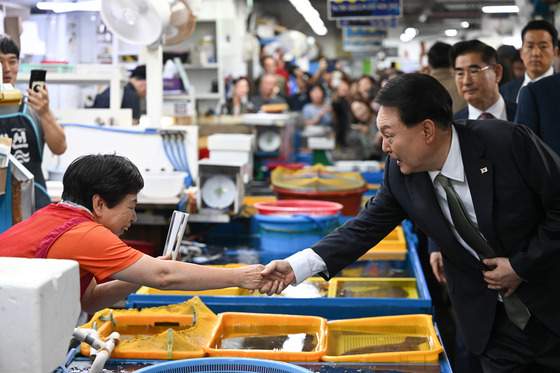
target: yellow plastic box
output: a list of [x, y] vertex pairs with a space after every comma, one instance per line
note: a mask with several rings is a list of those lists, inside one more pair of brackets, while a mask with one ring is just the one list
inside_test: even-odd
[[[133, 309], [113, 310], [107, 309], [97, 312], [89, 322], [80, 328], [92, 329], [95, 323], [101, 340], [105, 341], [112, 332], [119, 332], [120, 340], [111, 354], [111, 358], [122, 359], [151, 359], [168, 360], [204, 357], [206, 355], [203, 349], [208, 343], [218, 320], [217, 316], [201, 302], [197, 296], [187, 302], [138, 310]], [[81, 352], [85, 357], [90, 355], [90, 346], [85, 343], [81, 344]], [[196, 312], [196, 320], [194, 316]]]
[[352, 297], [357, 298], [395, 298], [418, 299], [419, 297], [415, 278], [334, 278], [330, 280], [329, 295], [330, 298]]
[[224, 312], [218, 315], [219, 319], [208, 346], [203, 349], [210, 357], [240, 357], [257, 358], [289, 362], [317, 362], [325, 353], [326, 331], [326, 319], [314, 316], [308, 316], [273, 314]]
[[422, 315], [387, 316], [330, 321], [327, 324], [327, 335], [326, 354], [322, 357], [322, 361], [335, 362], [365, 362], [388, 363], [435, 363], [439, 361], [439, 354], [444, 351], [434, 327], [431, 315]]
[[397, 226], [393, 231], [389, 233], [386, 237], [362, 256], [358, 260], [376, 260], [383, 259], [404, 260], [407, 252], [406, 240], [401, 226]]

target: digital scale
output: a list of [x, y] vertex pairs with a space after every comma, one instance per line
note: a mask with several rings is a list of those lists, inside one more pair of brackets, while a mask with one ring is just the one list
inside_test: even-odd
[[197, 206], [200, 213], [211, 211], [234, 213], [238, 213], [243, 205], [244, 188], [243, 175], [243, 168], [245, 163], [237, 161], [232, 161], [226, 162], [222, 160], [203, 159], [199, 161], [199, 175], [198, 180], [199, 192], [197, 198]]

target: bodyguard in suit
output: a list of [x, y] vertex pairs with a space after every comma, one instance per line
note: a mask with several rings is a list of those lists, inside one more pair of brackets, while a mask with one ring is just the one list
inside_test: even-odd
[[[261, 275], [284, 277], [281, 281], [270, 281], [259, 291], [271, 294], [280, 292], [291, 283], [298, 284], [317, 273], [329, 279], [356, 260], [393, 230], [403, 219], [409, 218], [441, 247], [450, 297], [467, 346], [474, 353], [479, 355], [485, 372], [516, 372], [557, 371], [560, 366], [560, 213], [560, 158], [525, 126], [499, 120], [452, 122], [451, 98], [443, 86], [430, 76], [422, 74], [405, 74], [390, 80], [378, 94], [376, 101], [380, 106], [377, 125], [383, 136], [383, 149], [389, 156], [386, 162], [383, 181], [375, 197], [369, 200], [358, 215], [314, 245], [284, 260], [271, 261]], [[453, 190], [471, 221], [472, 232], [469, 237], [464, 233], [465, 229], [452, 214], [458, 210], [449, 189]], [[505, 298], [520, 300], [518, 307], [530, 311], [523, 324], [504, 303]], [[468, 244], [473, 232], [495, 253], [495, 257], [483, 256], [480, 245]], [[443, 190], [443, 180], [450, 184]]]
[[525, 124], [530, 128], [548, 145], [558, 154], [560, 154], [560, 72], [549, 77], [544, 78], [534, 83], [529, 84], [520, 94], [518, 110], [515, 122]]
[[486, 116], [498, 119], [514, 121], [517, 106], [514, 102], [505, 101], [499, 92], [499, 83], [502, 79], [503, 69], [502, 65], [498, 63], [497, 51], [490, 46], [478, 40], [456, 42], [450, 50], [449, 58], [454, 71], [455, 81], [458, 91], [468, 103], [467, 107], [456, 112], [453, 117], [454, 120], [463, 119], [481, 119]]
[[528, 84], [536, 81], [545, 77], [551, 76], [554, 72], [552, 65], [554, 61], [558, 56], [559, 50], [557, 46], [558, 36], [556, 28], [550, 23], [544, 20], [531, 20], [521, 31], [522, 45], [520, 52], [521, 58], [526, 69], [524, 77], [520, 77], [502, 85], [499, 90], [505, 100], [512, 102], [518, 102], [520, 90]]

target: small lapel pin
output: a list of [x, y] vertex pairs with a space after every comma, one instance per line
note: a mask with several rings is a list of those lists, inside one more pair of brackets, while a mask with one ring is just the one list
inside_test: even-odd
[[485, 167], [480, 169], [482, 175], [483, 174], [485, 173], [488, 172], [488, 169], [489, 168]]

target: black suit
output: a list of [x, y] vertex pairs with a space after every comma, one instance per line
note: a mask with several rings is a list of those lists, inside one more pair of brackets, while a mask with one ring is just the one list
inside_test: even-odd
[[525, 78], [525, 76], [520, 76], [522, 77], [517, 78], [506, 83], [499, 87], [500, 94], [501, 94], [504, 100], [516, 103], [518, 95]]
[[[553, 332], [560, 335], [560, 272], [560, 189], [560, 158], [526, 127], [499, 120], [467, 121], [463, 124], [454, 124], [459, 137], [462, 157], [480, 229], [499, 257], [508, 257], [515, 272], [526, 281], [518, 287], [517, 294], [534, 316], [543, 322]], [[479, 354], [484, 350], [490, 337], [497, 306], [497, 292], [489, 289], [482, 275], [483, 264], [471, 255], [455, 238], [435, 196], [433, 184], [427, 172], [403, 175], [395, 160], [389, 158], [386, 163], [383, 181], [375, 197], [369, 200], [361, 213], [311, 248], [325, 261], [331, 278], [382, 239], [404, 219], [409, 218], [441, 248], [450, 297], [467, 346], [472, 352]]]
[[560, 126], [558, 122], [560, 121], [560, 72], [549, 77], [547, 77], [533, 83], [528, 84], [520, 95], [519, 100], [519, 111], [516, 117], [515, 121], [526, 125], [530, 128], [546, 143], [560, 155]]
[[[512, 102], [505, 100], [506, 112], [507, 120], [513, 122], [515, 118], [517, 109], [517, 105], [514, 100], [513, 102]], [[453, 118], [454, 120], [467, 119], [469, 118], [468, 106], [454, 113]]]

